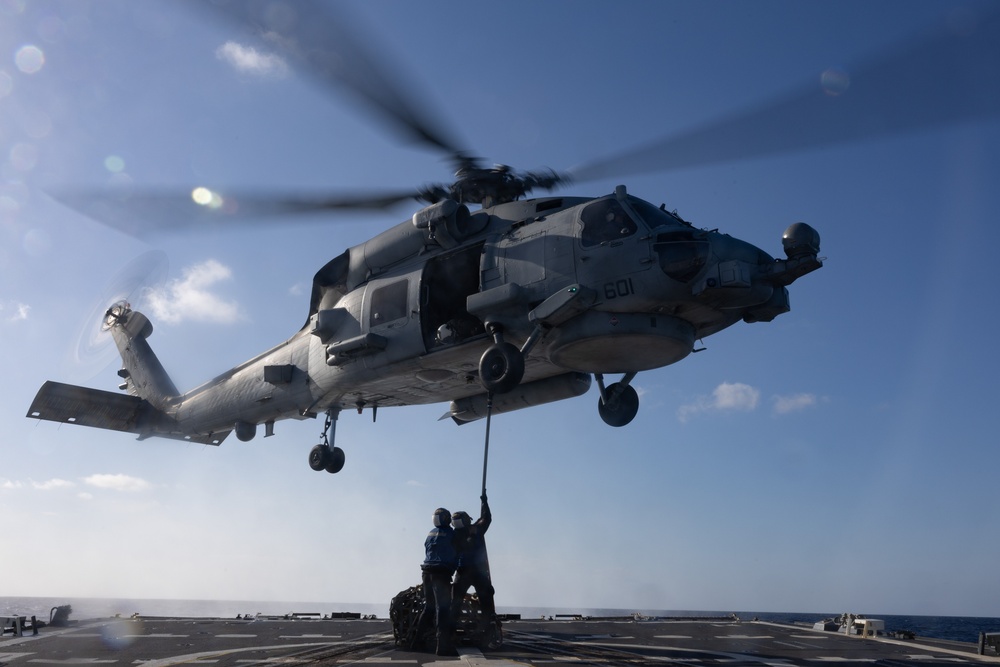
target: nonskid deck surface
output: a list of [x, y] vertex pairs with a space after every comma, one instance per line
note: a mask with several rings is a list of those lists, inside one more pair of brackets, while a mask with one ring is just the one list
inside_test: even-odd
[[142, 617], [134, 619], [106, 619], [76, 622], [67, 628], [42, 627], [38, 635], [0, 639], [0, 667], [84, 666], [115, 667], [169, 667], [175, 665], [209, 665], [213, 667], [246, 667], [252, 665], [349, 664], [432, 665], [444, 662], [472, 667], [503, 667], [507, 665], [655, 665], [676, 663], [689, 666], [760, 665], [786, 667], [835, 663], [878, 664], [882, 666], [945, 664], [1000, 664], [998, 657], [979, 657], [973, 644], [867, 639], [767, 623], [714, 620], [637, 620], [632, 618], [581, 620], [521, 620], [504, 622], [504, 644], [498, 651], [458, 646], [458, 656], [443, 657], [395, 648], [389, 620], [257, 619], [159, 618]]

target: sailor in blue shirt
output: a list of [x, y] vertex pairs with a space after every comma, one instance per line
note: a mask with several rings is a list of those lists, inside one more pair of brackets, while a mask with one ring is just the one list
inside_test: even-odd
[[457, 565], [457, 555], [451, 523], [451, 515], [447, 509], [437, 508], [433, 515], [434, 526], [425, 539], [425, 559], [421, 567], [424, 598], [424, 608], [418, 623], [418, 637], [423, 635], [432, 619], [435, 623], [437, 643], [435, 652], [439, 655], [453, 655], [452, 636], [454, 625], [451, 613], [451, 581]]

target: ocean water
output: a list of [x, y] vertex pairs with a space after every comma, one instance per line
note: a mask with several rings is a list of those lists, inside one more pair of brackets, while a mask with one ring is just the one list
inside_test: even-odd
[[[238, 615], [308, 613], [354, 612], [388, 618], [388, 604], [248, 601], [76, 598], [0, 597], [0, 615], [34, 616], [47, 622], [53, 607], [68, 604], [72, 606], [71, 621], [138, 614], [148, 616], [180, 616], [234, 618]], [[838, 616], [840, 613], [786, 613], [739, 611], [699, 611], [679, 610], [501, 607], [499, 613], [518, 613], [524, 618], [554, 617], [561, 614], [575, 614], [596, 617], [641, 615], [651, 617], [720, 617], [735, 614], [743, 620], [758, 619], [764, 621], [811, 626], [814, 622]], [[866, 617], [882, 619], [888, 632], [907, 630], [919, 636], [973, 643], [977, 643], [980, 632], [1000, 632], [1000, 617], [905, 616], [865, 613]]]

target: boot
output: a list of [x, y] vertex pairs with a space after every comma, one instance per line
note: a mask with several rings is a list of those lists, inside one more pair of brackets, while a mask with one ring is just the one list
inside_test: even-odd
[[434, 652], [439, 656], [456, 656], [457, 652], [448, 638], [444, 636], [439, 636], [437, 639], [436, 651]]

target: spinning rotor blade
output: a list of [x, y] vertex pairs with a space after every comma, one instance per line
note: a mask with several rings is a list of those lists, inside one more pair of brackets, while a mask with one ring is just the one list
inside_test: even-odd
[[1000, 12], [969, 18], [959, 27], [942, 27], [887, 54], [846, 71], [826, 70], [819, 81], [792, 91], [758, 107], [569, 171], [574, 181], [587, 181], [614, 176], [692, 167], [779, 154], [904, 133], [963, 122], [1000, 118], [1000, 76], [977, 77], [975, 72], [1000, 72]]
[[400, 77], [393, 77], [390, 72], [399, 70], [399, 64], [383, 65], [373, 51], [365, 47], [361, 41], [368, 33], [357, 30], [357, 19], [345, 17], [343, 7], [310, 0], [283, 1], [273, 0], [187, 0], [199, 9], [211, 9], [242, 25], [251, 27], [267, 45], [292, 62], [300, 72], [318, 80], [326, 86], [344, 86], [366, 104], [376, 110], [409, 139], [449, 154], [453, 162], [459, 163], [465, 155], [444, 129], [430, 120], [431, 116], [404, 87]]
[[[372, 50], [362, 46], [355, 18], [345, 19], [343, 7], [334, 8], [314, 0], [186, 0], [196, 11], [213, 11], [239, 26], [252, 29], [257, 37], [302, 72], [326, 85], [346, 88], [407, 138], [447, 154], [456, 167], [474, 163], [417, 102], [415, 96], [407, 94], [399, 78], [390, 76], [391, 67], [383, 66]], [[136, 190], [130, 187], [119, 190], [54, 192], [53, 196], [64, 204], [96, 220], [137, 237], [162, 229], [179, 229], [201, 226], [242, 224], [245, 219], [320, 212], [382, 210], [409, 199], [439, 198], [440, 185], [420, 190], [352, 195], [306, 194], [219, 193], [196, 187], [191, 193]]]
[[344, 196], [276, 194], [272, 196], [237, 192], [224, 195], [199, 186], [186, 194], [178, 192], [137, 191], [130, 188], [99, 191], [60, 191], [51, 193], [55, 199], [86, 216], [138, 238], [159, 230], [179, 230], [184, 228], [230, 226], [250, 224], [255, 218], [337, 211], [352, 211], [357, 212], [383, 210], [406, 200], [418, 198], [421, 194], [415, 191], [348, 195]]
[[[151, 295], [161, 288], [165, 282], [168, 268], [167, 255], [161, 251], [150, 250], [134, 258], [117, 271], [106, 284], [79, 326], [75, 346], [69, 353], [71, 379], [78, 381], [89, 380], [97, 373], [104, 369], [118, 357], [117, 349], [105, 325], [106, 314], [113, 305], [120, 302], [128, 302], [138, 308], [143, 308], [150, 303]], [[109, 258], [106, 263], [113, 264], [117, 259]]]

